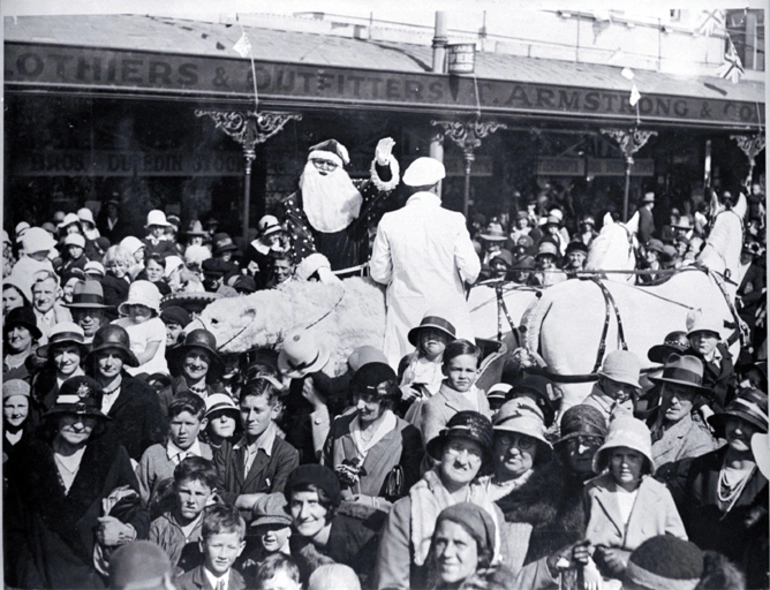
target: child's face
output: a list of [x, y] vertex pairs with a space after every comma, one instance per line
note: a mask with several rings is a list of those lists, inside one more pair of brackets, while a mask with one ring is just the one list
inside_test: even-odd
[[151, 225], [149, 229], [152, 236], [156, 238], [162, 238], [165, 234], [165, 226], [159, 225]]
[[713, 332], [707, 331], [699, 331], [690, 335], [689, 338], [692, 348], [705, 357], [709, 355], [713, 352], [717, 345], [719, 340], [719, 335]]
[[202, 426], [205, 425], [206, 419], [201, 420], [196, 416], [187, 411], [183, 411], [170, 419], [170, 436], [173, 443], [178, 447], [183, 450], [190, 448], [194, 443]]
[[218, 578], [229, 571], [235, 561], [240, 555], [245, 545], [238, 532], [220, 532], [201, 540], [201, 550], [204, 555], [204, 566]]
[[447, 335], [442, 331], [431, 328], [427, 328], [420, 331], [420, 347], [426, 357], [431, 360], [438, 358], [442, 355], [448, 341]]
[[130, 304], [126, 306], [128, 315], [134, 323], [142, 323], [152, 318], [152, 310], [148, 307], [144, 305], [138, 304]]
[[68, 245], [68, 252], [71, 259], [75, 260], [79, 258], [83, 253], [83, 248], [77, 245]]
[[642, 454], [627, 447], [618, 447], [611, 450], [609, 465], [611, 475], [617, 484], [627, 489], [634, 489], [641, 478], [644, 459]]
[[236, 419], [232, 412], [226, 411], [221, 411], [219, 412], [214, 412], [209, 418], [209, 427], [213, 432], [216, 435], [223, 438], [229, 438], [234, 435], [236, 428]]
[[242, 424], [245, 432], [252, 440], [261, 435], [278, 415], [278, 405], [270, 402], [266, 395], [248, 395], [240, 401], [240, 411]]
[[179, 507], [182, 517], [187, 520], [191, 521], [198, 517], [206, 505], [212, 494], [212, 489], [205, 482], [195, 479], [188, 479], [180, 482], [175, 485], [175, 489]]
[[12, 395], [5, 399], [3, 403], [3, 413], [6, 423], [11, 426], [16, 427], [20, 426], [28, 416], [29, 406], [29, 397], [22, 395]]
[[125, 277], [127, 271], [127, 267], [123, 262], [115, 260], [111, 260], [106, 265], [106, 271], [110, 272], [117, 278], [121, 278]]
[[148, 281], [155, 282], [160, 281], [163, 277], [165, 269], [159, 262], [153, 259], [151, 259], [146, 262], [145, 269]]
[[606, 377], [602, 377], [601, 382], [601, 388], [606, 395], [621, 403], [631, 399], [636, 391], [635, 387], [629, 384], [620, 382]]
[[257, 534], [266, 552], [272, 553], [280, 551], [287, 543], [291, 535], [291, 527], [287, 525], [275, 524], [270, 524], [257, 527]]
[[477, 358], [473, 355], [466, 354], [457, 356], [448, 361], [442, 368], [442, 370], [450, 387], [460, 392], [467, 392], [471, 387], [475, 381], [477, 374]]
[[283, 570], [277, 570], [272, 578], [265, 580], [263, 580], [259, 586], [259, 590], [301, 590], [302, 587], [300, 583], [294, 580]]

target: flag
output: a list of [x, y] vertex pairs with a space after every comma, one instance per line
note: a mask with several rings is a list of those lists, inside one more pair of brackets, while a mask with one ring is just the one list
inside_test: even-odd
[[239, 39], [233, 47], [234, 50], [242, 57], [247, 57], [250, 55], [252, 47], [247, 35], [244, 31]]
[[635, 106], [640, 101], [641, 96], [635, 83], [633, 83], [632, 86], [631, 93], [629, 99], [629, 103], [631, 107]]
[[725, 62], [717, 69], [716, 74], [725, 79], [729, 78], [733, 84], [737, 84], [745, 71], [731, 39], [728, 38], [728, 48], [724, 58]]
[[706, 15], [700, 24], [694, 32], [694, 34], [701, 35], [711, 36], [716, 28], [725, 28], [725, 12], [717, 9], [718, 10], [706, 10], [702, 11]]

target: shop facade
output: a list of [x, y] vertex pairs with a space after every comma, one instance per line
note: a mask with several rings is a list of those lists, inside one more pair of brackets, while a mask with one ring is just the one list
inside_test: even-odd
[[[236, 234], [241, 223], [244, 164], [242, 148], [201, 111], [253, 112], [255, 80], [261, 111], [278, 111], [299, 115], [257, 148], [251, 178], [251, 225], [279, 199], [295, 190], [308, 146], [333, 136], [351, 149], [351, 176], [365, 176], [378, 138], [389, 135], [396, 139], [396, 154], [403, 164], [428, 153], [430, 141], [442, 130], [439, 120], [466, 124], [492, 121], [506, 125], [482, 139], [474, 154], [470, 185], [471, 211], [492, 214], [508, 210], [549, 191], [568, 196], [578, 213], [618, 207], [622, 196], [627, 164], [617, 142], [604, 129], [655, 131], [634, 156], [630, 185], [631, 203], [645, 190], [656, 190], [665, 205], [680, 205], [702, 194], [708, 150], [712, 183], [733, 190], [747, 177], [748, 160], [732, 136], [752, 137], [764, 132], [763, 84], [748, 83], [737, 89], [723, 80], [698, 78], [684, 79], [648, 71], [638, 75], [640, 87], [647, 87], [636, 108], [630, 106], [628, 84], [617, 84], [617, 68], [547, 60], [528, 60], [528, 76], [516, 75], [518, 57], [478, 53], [476, 75], [452, 75], [378, 68], [374, 59], [371, 68], [241, 58], [199, 50], [177, 27], [171, 48], [137, 49], [130, 35], [119, 36], [120, 16], [113, 23], [116, 35], [109, 45], [84, 33], [79, 44], [52, 43], [29, 33], [42, 22], [5, 37], [5, 226], [23, 219], [45, 222], [53, 211], [87, 205], [97, 209], [104, 200], [117, 196], [139, 232], [147, 210], [154, 207], [179, 214], [185, 220], [211, 215]], [[462, 149], [448, 137], [444, 139], [444, 156], [450, 175], [443, 188], [446, 205], [462, 208], [465, 169]], [[410, 48], [415, 61], [426, 62], [431, 48]], [[754, 179], [765, 174], [762, 156], [753, 171]], [[355, 49], [342, 46], [340, 56]]]

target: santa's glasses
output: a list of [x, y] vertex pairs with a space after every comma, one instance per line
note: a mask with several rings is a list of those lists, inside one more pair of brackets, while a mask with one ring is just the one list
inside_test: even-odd
[[310, 160], [318, 170], [327, 171], [331, 172], [335, 170], [339, 166], [336, 162], [329, 160], [314, 158]]

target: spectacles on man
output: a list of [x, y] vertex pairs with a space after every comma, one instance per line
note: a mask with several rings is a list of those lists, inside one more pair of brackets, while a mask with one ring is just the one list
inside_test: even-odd
[[332, 161], [318, 158], [314, 158], [310, 160], [318, 170], [333, 172], [338, 166], [337, 163]]

